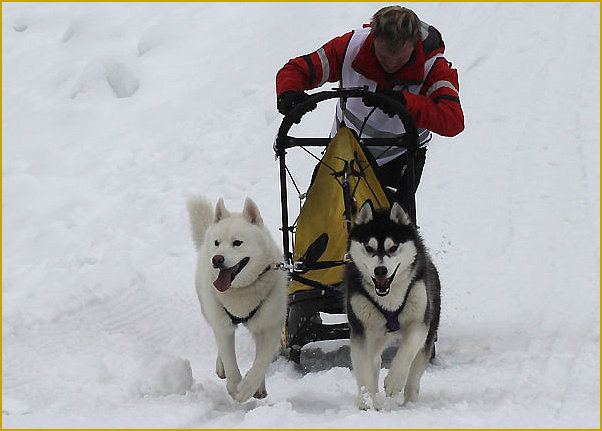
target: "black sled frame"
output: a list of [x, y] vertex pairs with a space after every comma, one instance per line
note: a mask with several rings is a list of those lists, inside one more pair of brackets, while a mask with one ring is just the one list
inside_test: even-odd
[[[288, 135], [293, 124], [299, 123], [304, 115], [317, 107], [318, 103], [331, 99], [340, 99], [343, 112], [348, 98], [361, 98], [374, 106], [394, 106], [397, 115], [404, 126], [406, 133], [398, 137], [390, 138], [360, 138], [359, 143], [366, 148], [373, 146], [398, 146], [406, 149], [408, 190], [415, 190], [414, 156], [419, 144], [418, 130], [413, 119], [403, 104], [382, 94], [370, 91], [365, 87], [356, 88], [339, 88], [315, 93], [298, 105], [282, 120], [274, 145], [274, 150], [279, 161], [279, 174], [281, 195], [282, 237], [284, 260], [283, 268], [287, 270], [292, 280], [305, 270], [303, 261], [293, 261], [293, 253], [290, 248], [291, 238], [294, 234], [294, 226], [290, 225], [288, 208], [286, 151], [296, 147], [326, 147], [332, 138], [293, 137]], [[326, 325], [322, 323], [320, 312], [331, 314], [345, 314], [344, 292], [341, 286], [316, 283], [313, 289], [295, 292], [289, 295], [286, 319], [282, 343], [282, 354], [296, 363], [300, 363], [302, 347], [310, 342], [344, 339], [349, 339], [349, 327], [347, 323], [330, 324]], [[348, 231], [351, 226], [351, 207], [352, 197], [346, 177], [342, 180], [342, 190], [345, 207], [345, 215]], [[409, 216], [416, 222], [415, 196], [413, 192], [407, 198]]]

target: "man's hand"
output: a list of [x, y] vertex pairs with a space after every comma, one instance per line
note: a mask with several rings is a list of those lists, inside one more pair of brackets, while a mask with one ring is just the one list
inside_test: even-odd
[[[308, 94], [302, 91], [289, 91], [291, 90], [283, 92], [278, 98], [277, 101], [277, 108], [280, 113], [285, 116], [295, 107], [306, 100], [309, 96]], [[314, 107], [309, 110], [315, 109], [315, 105]]]
[[[406, 105], [406, 100], [403, 91], [397, 91], [390, 89], [381, 89], [376, 91], [376, 94], [381, 94], [390, 98], [401, 104], [405, 107]], [[377, 106], [391, 118], [398, 114], [396, 104], [387, 102], [381, 106]], [[363, 98], [362, 100], [365, 106], [376, 106], [372, 101], [368, 101], [367, 98]]]

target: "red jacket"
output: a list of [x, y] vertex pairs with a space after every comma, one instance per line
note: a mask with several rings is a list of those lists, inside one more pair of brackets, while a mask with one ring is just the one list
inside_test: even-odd
[[[445, 48], [440, 34], [434, 27], [429, 26], [427, 36], [417, 42], [412, 57], [404, 67], [393, 75], [387, 74], [378, 63], [373, 50], [373, 36], [369, 34], [352, 63], [352, 68], [368, 79], [377, 83], [377, 88], [390, 88], [396, 85], [413, 85], [423, 83], [419, 94], [414, 94], [404, 91], [408, 109], [415, 120], [417, 127], [424, 128], [443, 136], [455, 136], [464, 129], [464, 116], [460, 103], [458, 91], [459, 87], [457, 72], [443, 57], [436, 61], [425, 80], [424, 73], [425, 61], [438, 54], [443, 54]], [[324, 80], [335, 83], [341, 79], [344, 56], [353, 32], [349, 32], [328, 42], [315, 52], [292, 59], [276, 74], [276, 90], [278, 96], [288, 90], [301, 91], [313, 89], [323, 84]], [[327, 65], [321, 64], [324, 57]], [[328, 70], [328, 77], [325, 76], [324, 70]]]

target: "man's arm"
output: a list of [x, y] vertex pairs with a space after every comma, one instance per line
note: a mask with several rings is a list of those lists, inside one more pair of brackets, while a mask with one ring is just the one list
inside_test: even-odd
[[441, 58], [436, 61], [431, 70], [419, 96], [404, 91], [408, 109], [415, 120], [418, 127], [427, 129], [442, 136], [454, 136], [460, 133], [464, 128], [464, 116], [459, 97], [459, 87], [457, 71], [445, 59]]
[[337, 82], [340, 78], [341, 68], [346, 48], [353, 32], [351, 32], [333, 39], [325, 44], [319, 49], [309, 54], [305, 55], [289, 60], [279, 71], [276, 76], [276, 91], [278, 96], [287, 91], [303, 91], [313, 89], [322, 85], [326, 82]]

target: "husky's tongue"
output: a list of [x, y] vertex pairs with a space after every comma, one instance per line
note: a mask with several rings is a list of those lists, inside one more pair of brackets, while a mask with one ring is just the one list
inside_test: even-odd
[[385, 277], [380, 277], [376, 278], [373, 278], [377, 295], [381, 296], [385, 296], [389, 293], [390, 285], [390, 279], [389, 279]]
[[393, 272], [390, 277], [381, 277], [373, 278], [376, 294], [379, 296], [385, 296], [389, 293], [392, 281], [395, 277], [397, 271], [399, 267], [398, 265]]
[[244, 257], [239, 263], [234, 266], [230, 268], [220, 268], [219, 274], [217, 278], [214, 282], [214, 286], [219, 292], [224, 292], [230, 288], [233, 281], [240, 271], [246, 266], [249, 261], [249, 257]]
[[375, 278], [377, 285], [381, 287], [386, 287], [388, 283], [388, 278], [386, 277], [379, 277]]
[[220, 269], [218, 277], [214, 282], [214, 286], [218, 291], [223, 292], [227, 290], [231, 287], [232, 277], [234, 270], [237, 268], [235, 267], [232, 268]]

